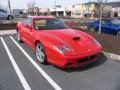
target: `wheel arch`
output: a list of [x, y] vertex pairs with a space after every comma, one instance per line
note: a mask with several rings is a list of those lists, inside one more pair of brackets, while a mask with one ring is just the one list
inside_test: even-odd
[[40, 40], [36, 40], [34, 45], [36, 45], [39, 41], [40, 43]]
[[34, 45], [34, 50], [36, 49], [36, 45], [39, 41], [41, 44], [41, 41], [39, 40], [35, 40]]

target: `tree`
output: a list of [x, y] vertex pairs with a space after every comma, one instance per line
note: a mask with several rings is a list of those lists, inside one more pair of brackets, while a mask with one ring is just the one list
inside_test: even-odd
[[7, 11], [7, 6], [3, 6], [2, 4], [2, 0], [0, 0], [0, 9], [1, 9], [7, 12], [8, 10]]
[[101, 29], [102, 19], [103, 13], [103, 9], [105, 5], [105, 3], [106, 3], [110, 0], [98, 0], [100, 4], [100, 21], [99, 26], [99, 30], [98, 34], [101, 34]]

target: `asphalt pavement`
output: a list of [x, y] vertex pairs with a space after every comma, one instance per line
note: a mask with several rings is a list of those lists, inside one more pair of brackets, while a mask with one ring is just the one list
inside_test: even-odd
[[12, 37], [6, 36], [0, 38], [0, 90], [46, 90], [92, 90], [120, 90], [120, 62], [118, 62], [109, 58], [108, 58], [103, 54], [100, 55], [96, 62], [88, 66], [83, 67], [79, 67], [66, 69], [62, 69], [50, 64], [46, 65], [43, 65], [38, 62], [35, 57], [34, 51], [28, 47], [25, 43], [21, 43], [17, 42], [17, 40], [16, 36], [10, 36]]

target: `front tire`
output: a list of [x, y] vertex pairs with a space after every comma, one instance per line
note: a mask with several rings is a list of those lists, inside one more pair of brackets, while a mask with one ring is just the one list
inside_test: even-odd
[[89, 30], [93, 32], [94, 30], [95, 32], [95, 27], [94, 26], [90, 26]]
[[117, 32], [117, 37], [120, 37], [120, 31]]
[[36, 43], [35, 53], [36, 57], [39, 62], [43, 64], [47, 64], [47, 59], [45, 51], [43, 45], [39, 42]]

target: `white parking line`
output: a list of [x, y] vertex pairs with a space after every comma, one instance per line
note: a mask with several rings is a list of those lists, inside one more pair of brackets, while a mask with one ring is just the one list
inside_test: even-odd
[[31, 90], [31, 89], [23, 75], [17, 64], [14, 59], [12, 55], [5, 42], [3, 38], [1, 37], [0, 37], [6, 51], [13, 66], [22, 84], [25, 90]]
[[51, 79], [49, 75], [47, 75], [45, 71], [31, 58], [19, 44], [10, 36], [10, 37], [13, 41], [19, 48], [28, 59], [36, 68], [43, 76], [56, 90], [62, 90], [62, 88], [61, 88], [56, 84], [58, 83], [56, 83]]

